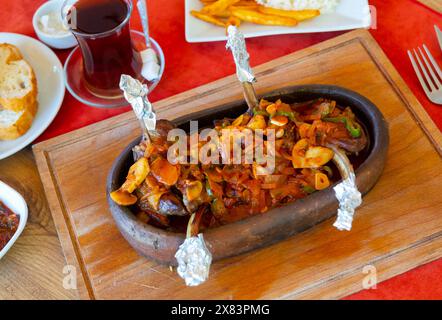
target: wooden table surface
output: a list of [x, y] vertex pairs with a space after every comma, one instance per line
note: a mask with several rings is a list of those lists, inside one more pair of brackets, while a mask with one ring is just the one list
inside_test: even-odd
[[77, 291], [64, 289], [63, 284], [64, 277], [63, 270], [66, 264], [65, 260], [53, 221], [51, 216], [32, 152], [30, 146], [15, 155], [0, 161], [0, 179], [14, 188], [24, 196], [29, 208], [29, 218], [25, 229], [17, 241], [4, 258], [0, 260], [0, 300], [17, 299], [78, 299]]
[[442, 13], [442, 1], [440, 0], [418, 0], [418, 1], [427, 6], [440, 13]]

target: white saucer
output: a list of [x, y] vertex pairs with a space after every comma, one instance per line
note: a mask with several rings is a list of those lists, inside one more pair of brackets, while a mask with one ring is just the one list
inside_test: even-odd
[[[109, 98], [98, 97], [91, 93], [87, 88], [84, 80], [83, 69], [83, 60], [81, 51], [77, 45], [72, 51], [66, 60], [64, 67], [66, 86], [69, 92], [79, 101], [87, 105], [98, 108], [115, 108], [129, 105], [121, 92], [121, 96]], [[160, 70], [158, 79], [151, 81], [143, 80], [143, 83], [148, 86], [149, 94], [153, 91], [160, 81], [164, 72], [165, 64], [165, 58], [161, 46], [152, 38], [150, 38], [151, 46], [156, 53], [158, 57], [160, 65]], [[146, 43], [144, 34], [135, 30], [131, 30], [131, 38], [134, 48], [142, 47]], [[139, 76], [140, 80], [143, 76]]]
[[0, 160], [9, 156], [19, 151], [31, 143], [48, 127], [55, 117], [59, 110], [63, 101], [65, 91], [63, 67], [60, 61], [53, 51], [41, 42], [30, 37], [18, 34], [0, 32], [0, 43], [9, 43], [17, 46], [20, 50], [24, 58], [33, 67], [37, 80], [39, 109], [31, 127], [27, 133], [18, 139], [10, 141], [0, 141]]

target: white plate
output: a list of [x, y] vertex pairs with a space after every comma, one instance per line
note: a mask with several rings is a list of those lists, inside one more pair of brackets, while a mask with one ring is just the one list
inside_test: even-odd
[[[239, 28], [246, 37], [253, 37], [283, 34], [308, 33], [347, 30], [361, 28], [368, 28], [371, 24], [371, 17], [368, 0], [341, 0], [334, 13], [321, 14], [320, 16], [304, 22], [300, 22], [298, 26], [294, 27], [267, 26], [248, 23], [243, 23]], [[203, 6], [199, 0], [185, 0], [185, 26], [186, 40], [189, 42], [205, 42], [226, 40], [225, 30], [221, 27], [210, 24], [193, 17], [190, 13], [191, 10], [200, 10]]]
[[0, 141], [0, 159], [5, 158], [19, 151], [34, 141], [51, 123], [60, 109], [64, 96], [65, 92], [63, 68], [61, 62], [52, 50], [42, 43], [30, 37], [18, 34], [0, 32], [0, 43], [9, 43], [17, 46], [20, 50], [24, 58], [33, 67], [37, 79], [39, 108], [35, 118], [31, 127], [27, 133], [15, 140], [9, 141]]
[[16, 232], [10, 240], [2, 250], [0, 250], [0, 260], [12, 246], [15, 242], [22, 232], [26, 224], [28, 216], [28, 210], [27, 205], [25, 201], [21, 195], [16, 191], [1, 181], [0, 182], [0, 199], [9, 209], [20, 217], [19, 221], [19, 225]]

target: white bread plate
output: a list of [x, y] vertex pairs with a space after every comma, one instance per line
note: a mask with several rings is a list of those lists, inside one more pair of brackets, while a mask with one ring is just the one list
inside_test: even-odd
[[0, 250], [0, 259], [3, 257], [16, 241], [22, 232], [26, 224], [28, 216], [28, 208], [26, 203], [23, 197], [16, 191], [5, 183], [0, 180], [0, 201], [4, 203], [10, 210], [19, 216], [19, 225], [16, 232], [10, 240], [2, 250]]
[[17, 139], [8, 141], [0, 141], [0, 160], [5, 158], [19, 151], [34, 141], [51, 123], [60, 109], [65, 93], [64, 76], [62, 64], [54, 52], [41, 42], [33, 38], [18, 34], [0, 32], [0, 43], [8, 43], [16, 46], [20, 51], [24, 59], [30, 64], [33, 69], [37, 79], [38, 95], [38, 110], [31, 127], [25, 134]]
[[[335, 12], [321, 14], [321, 15], [310, 20], [301, 22], [296, 27], [273, 26], [261, 25], [243, 22], [239, 28], [246, 38], [274, 35], [287, 34], [310, 33], [347, 30], [361, 28], [368, 28], [371, 24], [371, 19], [370, 8], [367, 0], [340, 0]], [[200, 0], [185, 0], [185, 34], [187, 42], [199, 42], [224, 41], [227, 39], [225, 29], [200, 20], [194, 17], [190, 13], [191, 10], [200, 10], [203, 6]]]

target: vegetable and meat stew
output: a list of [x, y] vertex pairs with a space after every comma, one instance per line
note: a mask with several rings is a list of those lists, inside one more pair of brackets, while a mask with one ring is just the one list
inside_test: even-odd
[[[261, 130], [264, 148], [269, 142], [269, 133], [273, 132], [274, 166], [271, 171], [260, 163], [256, 156], [248, 163], [206, 164], [202, 162], [195, 163], [175, 164], [168, 161], [168, 152], [174, 142], [167, 138], [170, 131], [176, 127], [172, 122], [165, 120], [157, 121], [156, 130], [143, 139], [133, 150], [135, 163], [131, 167], [125, 181], [119, 189], [111, 193], [112, 200], [121, 206], [130, 206], [139, 219], [154, 226], [172, 231], [181, 232], [185, 230], [190, 215], [196, 212], [204, 212], [198, 221], [200, 230], [230, 223], [258, 214], [263, 214], [271, 209], [305, 197], [314, 192], [325, 189], [341, 178], [332, 160], [337, 149], [341, 150], [352, 159], [368, 147], [368, 137], [363, 126], [349, 107], [338, 106], [336, 101], [321, 98], [305, 102], [288, 104], [280, 100], [273, 101], [261, 100], [256, 108], [234, 119], [222, 119], [214, 121], [213, 129], [221, 136], [224, 129], [236, 129], [238, 133], [247, 130], [254, 132]], [[239, 146], [244, 154], [248, 146], [243, 143]], [[207, 142], [199, 142], [200, 148]]]
[[17, 230], [19, 223], [19, 216], [11, 211], [5, 204], [0, 201], [0, 250], [2, 250], [13, 236]]

